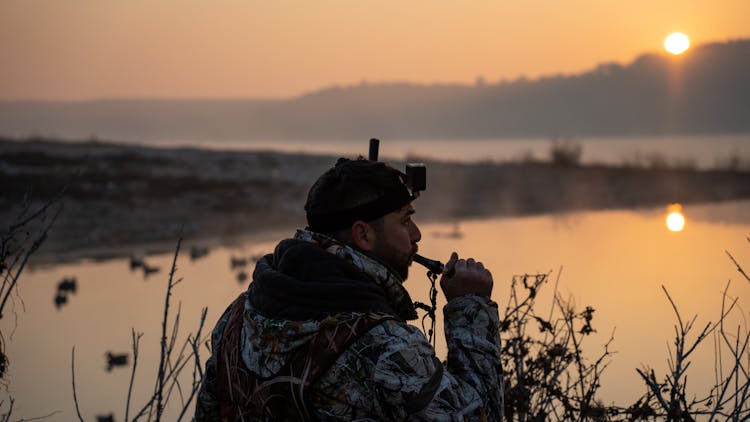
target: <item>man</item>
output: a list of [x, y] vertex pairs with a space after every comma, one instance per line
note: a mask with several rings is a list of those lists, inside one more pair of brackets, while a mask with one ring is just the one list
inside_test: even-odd
[[454, 251], [439, 282], [445, 297], [444, 322], [448, 351], [446, 364], [441, 363], [422, 332], [405, 321], [418, 318], [408, 293], [403, 286], [422, 234], [412, 218], [414, 196], [406, 185], [404, 174], [379, 161], [341, 159], [311, 186], [305, 208], [309, 227], [280, 242], [274, 252], [258, 261], [250, 287], [223, 313], [212, 334], [213, 355], [209, 358], [196, 409], [196, 420], [344, 420], [500, 421], [503, 412], [497, 305], [490, 300], [493, 282], [491, 273], [474, 259], [460, 259]]

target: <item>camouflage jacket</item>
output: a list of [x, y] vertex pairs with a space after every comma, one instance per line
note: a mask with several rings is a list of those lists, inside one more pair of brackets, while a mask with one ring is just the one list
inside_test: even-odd
[[[337, 356], [334, 364], [312, 383], [306, 393], [307, 404], [314, 419], [326, 421], [418, 420], [431, 421], [500, 421], [503, 412], [497, 305], [489, 299], [470, 295], [453, 299], [444, 308], [444, 324], [448, 350], [447, 362], [441, 363], [435, 356], [435, 351], [420, 330], [405, 321], [416, 317], [414, 306], [399, 277], [385, 265], [373, 258], [315, 233], [299, 230], [294, 238], [281, 242], [274, 253], [259, 260], [246, 296], [240, 348], [243, 365], [259, 377], [271, 378], [308, 342], [332, 319], [345, 319], [368, 312], [387, 313], [395, 316], [379, 323], [360, 336]], [[204, 381], [198, 399], [196, 414], [197, 420], [220, 420], [216, 381], [217, 356], [215, 352], [207, 361]], [[213, 346], [219, 344], [227, 324], [228, 312], [224, 312], [212, 334]]]

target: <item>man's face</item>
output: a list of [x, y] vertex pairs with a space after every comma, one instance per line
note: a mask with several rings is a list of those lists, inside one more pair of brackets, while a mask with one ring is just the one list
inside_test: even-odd
[[408, 269], [418, 249], [417, 244], [421, 238], [421, 233], [417, 225], [412, 219], [412, 215], [415, 211], [412, 205], [408, 204], [399, 210], [389, 213], [383, 217], [383, 222], [382, 229], [376, 230], [376, 235], [374, 244], [371, 252], [377, 257], [392, 267], [405, 280], [408, 275]]

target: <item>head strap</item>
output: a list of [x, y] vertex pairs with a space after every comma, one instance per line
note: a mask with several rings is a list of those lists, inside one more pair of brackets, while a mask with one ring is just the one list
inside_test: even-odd
[[310, 230], [320, 233], [328, 233], [349, 227], [356, 221], [362, 221], [367, 222], [372, 221], [392, 212], [400, 209], [411, 202], [415, 197], [411, 195], [405, 185], [403, 190], [392, 191], [369, 202], [351, 208], [324, 214], [315, 214], [307, 213], [307, 219]]

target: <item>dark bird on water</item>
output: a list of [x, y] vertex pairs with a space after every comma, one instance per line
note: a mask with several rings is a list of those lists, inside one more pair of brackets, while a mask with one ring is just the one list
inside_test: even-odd
[[59, 310], [63, 305], [67, 303], [67, 296], [63, 294], [58, 293], [55, 297], [54, 299], [54, 303], [57, 309]]
[[113, 413], [111, 413], [107, 415], [98, 415], [96, 416], [97, 422], [114, 422], [114, 417]]
[[242, 283], [246, 281], [248, 277], [246, 272], [242, 271], [238, 273], [236, 278], [238, 283]]
[[111, 353], [113, 352], [108, 351], [106, 355], [107, 359], [107, 371], [110, 372], [114, 367], [127, 366], [128, 364], [128, 357], [129, 357], [127, 353], [117, 354]]
[[58, 284], [57, 288], [59, 293], [71, 293], [75, 294], [77, 290], [77, 281], [76, 277], [67, 278], [67, 277], [61, 280]]
[[144, 263], [143, 262], [143, 267], [144, 277], [147, 277], [152, 274], [160, 272], [160, 268], [155, 266], [149, 266], [148, 264]]
[[244, 267], [247, 265], [247, 260], [248, 259], [244, 258], [231, 257], [230, 264], [231, 268], [233, 269], [237, 268]]
[[136, 270], [134, 269], [140, 268], [144, 266], [144, 262], [142, 257], [140, 256], [134, 256], [133, 254], [130, 258], [130, 267], [131, 271]]
[[77, 292], [77, 277], [65, 277], [59, 283], [58, 281], [57, 290], [54, 300], [55, 305], [58, 310], [64, 305], [68, 303], [68, 296]]
[[206, 247], [193, 246], [190, 250], [190, 257], [193, 261], [201, 258], [207, 255], [209, 251], [210, 250]]
[[131, 272], [139, 268], [143, 269], [144, 278], [152, 274], [160, 272], [160, 268], [156, 266], [151, 266], [147, 263], [143, 257], [136, 255], [131, 255], [130, 260], [130, 266]]

